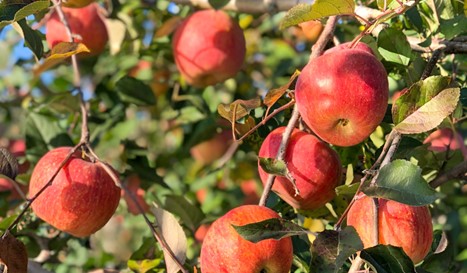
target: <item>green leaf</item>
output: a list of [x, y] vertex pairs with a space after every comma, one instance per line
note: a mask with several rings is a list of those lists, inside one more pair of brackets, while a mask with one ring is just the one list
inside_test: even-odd
[[458, 16], [454, 18], [449, 20], [440, 20], [440, 32], [444, 35], [445, 39], [449, 40], [462, 34], [466, 34], [467, 24], [467, 17], [465, 16]]
[[44, 52], [44, 50], [41, 35], [39, 31], [35, 30], [34, 30], [27, 24], [25, 19], [21, 19], [23, 20], [18, 21], [18, 23], [22, 30], [24, 36], [25, 42], [25, 46], [29, 48], [33, 53], [36, 57], [38, 59], [39, 59], [43, 56]]
[[421, 174], [422, 171], [420, 167], [414, 165], [408, 161], [404, 160], [394, 160], [394, 161], [381, 168], [374, 186], [366, 185], [362, 189], [365, 194], [372, 197], [376, 197], [393, 200], [405, 204], [415, 206], [424, 206], [432, 203], [442, 195], [430, 187]]
[[415, 134], [429, 131], [437, 126], [448, 116], [454, 111], [459, 100], [460, 92], [460, 88], [450, 88], [444, 90], [441, 92], [428, 102], [419, 108], [398, 124], [396, 125], [395, 130], [402, 134]]
[[310, 231], [290, 221], [278, 218], [272, 218], [266, 220], [255, 223], [245, 225], [241, 226], [232, 225], [239, 234], [241, 236], [245, 239], [252, 242], [256, 243], [260, 241], [268, 239], [272, 239], [279, 240], [283, 238], [298, 235], [306, 234]]
[[208, 0], [209, 4], [215, 9], [220, 9], [226, 5], [226, 4], [230, 2], [230, 0]]
[[14, 22], [17, 22], [25, 18], [30, 15], [31, 15], [48, 8], [50, 5], [50, 0], [38, 0], [31, 3], [28, 1], [16, 1], [13, 3], [7, 3], [12, 1], [6, 1], [0, 4], [0, 29]]
[[127, 76], [123, 76], [116, 84], [116, 90], [123, 102], [132, 103], [137, 105], [142, 106], [154, 105], [156, 102], [156, 98], [152, 90], [148, 85], [141, 81], [135, 78]]
[[335, 15], [345, 15], [354, 14], [355, 4], [353, 0], [317, 0], [312, 4], [299, 4], [289, 10], [282, 21], [280, 25], [280, 29], [284, 29], [288, 27], [293, 26], [306, 21], [314, 20]]
[[397, 100], [393, 105], [391, 110], [394, 124], [397, 124], [396, 129], [401, 133], [421, 133], [432, 129], [436, 126], [455, 109], [460, 96], [460, 92], [459, 88], [449, 88], [451, 81], [450, 77], [437, 76], [433, 76], [415, 83], [401, 96]]
[[280, 176], [286, 176], [287, 172], [287, 167], [285, 161], [276, 159], [277, 158], [265, 158], [259, 157], [259, 163], [262, 168], [266, 173], [275, 175]]
[[403, 252], [402, 248], [388, 245], [378, 245], [361, 251], [361, 257], [375, 268], [378, 273], [416, 273], [413, 263], [409, 257]]
[[350, 256], [363, 249], [363, 244], [355, 229], [352, 227], [346, 227], [340, 231], [326, 230], [318, 234], [312, 245], [312, 263], [310, 267], [311, 272], [322, 273], [336, 273], [344, 264]]
[[408, 41], [406, 37], [402, 31], [397, 29], [392, 28], [388, 28], [381, 31], [378, 36], [378, 51], [384, 59], [389, 62], [394, 63], [405, 66], [409, 65], [410, 62], [413, 57], [412, 50]]
[[180, 217], [182, 222], [189, 228], [192, 230], [199, 226], [202, 220], [206, 218], [202, 210], [198, 207], [192, 204], [182, 196], [172, 195], [166, 195], [163, 207], [167, 210]]
[[28, 159], [34, 162], [39, 160], [38, 159], [51, 149], [62, 146], [74, 146], [73, 142], [67, 133], [66, 129], [59, 126], [56, 118], [45, 114], [30, 112], [26, 119], [25, 129], [26, 137], [27, 152]]

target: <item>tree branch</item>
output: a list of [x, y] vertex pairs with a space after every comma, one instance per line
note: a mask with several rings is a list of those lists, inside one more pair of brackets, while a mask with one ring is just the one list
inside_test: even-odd
[[467, 170], [467, 161], [464, 161], [454, 167], [450, 170], [438, 176], [432, 181], [429, 183], [431, 187], [436, 188], [449, 181], [453, 179], [462, 178], [466, 176]]

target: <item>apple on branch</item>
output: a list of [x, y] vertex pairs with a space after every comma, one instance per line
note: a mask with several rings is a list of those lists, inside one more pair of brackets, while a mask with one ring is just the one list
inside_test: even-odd
[[[81, 8], [72, 8], [62, 7], [63, 12], [67, 20], [71, 30], [74, 42], [80, 42], [87, 46], [91, 53], [81, 53], [80, 55], [85, 54], [89, 56], [93, 55], [97, 55], [103, 52], [108, 41], [108, 34], [106, 26], [99, 12], [99, 6], [97, 3], [93, 3]], [[64, 25], [61, 21], [56, 11], [55, 10], [47, 21], [45, 26], [46, 32], [45, 34], [48, 45], [50, 49], [60, 42], [68, 42], [70, 41]]]
[[303, 120], [321, 139], [331, 144], [339, 146], [352, 146], [360, 143], [368, 137], [382, 121], [385, 114], [388, 102], [388, 82], [386, 70], [379, 60], [372, 53], [371, 48], [362, 43], [358, 43], [354, 48], [349, 48], [349, 42], [327, 51], [321, 56], [310, 61], [304, 68], [298, 78], [295, 91], [296, 104]]
[[264, 206], [252, 205], [244, 205], [233, 209], [212, 223], [204, 239], [201, 249], [200, 263], [202, 273], [217, 273], [221, 272], [238, 273], [260, 273], [264, 272], [285, 273], [289, 272], [292, 264], [293, 256], [293, 251], [292, 242], [290, 237], [284, 238], [280, 240], [269, 239], [254, 243], [243, 239], [237, 232], [232, 225], [239, 226], [254, 223], [273, 218], [279, 218], [279, 215], [274, 211]]
[[[378, 239], [380, 244], [397, 246], [402, 248], [415, 264], [423, 260], [429, 251], [433, 240], [433, 228], [430, 213], [428, 207], [424, 206], [416, 207], [403, 204], [392, 200], [378, 199]], [[360, 193], [353, 205], [348, 212], [347, 221], [347, 225], [354, 227], [358, 233], [363, 243], [365, 248], [374, 247], [374, 225], [375, 205], [372, 198]]]
[[[66, 165], [61, 169], [51, 185], [32, 203], [32, 208], [35, 214], [46, 222], [58, 229], [78, 237], [85, 237], [92, 234], [104, 226], [114, 213], [119, 203], [120, 197], [120, 188], [116, 186], [113, 180], [103, 167], [93, 162], [79, 151], [75, 151]], [[34, 169], [31, 178], [29, 188], [29, 196], [33, 198], [47, 183], [71, 150], [71, 147], [61, 147], [52, 150], [47, 153], [39, 160]]]
[[204, 87], [222, 82], [236, 75], [241, 68], [244, 61], [246, 50], [245, 40], [243, 32], [238, 23], [233, 21], [224, 11], [208, 10], [204, 10], [195, 12], [183, 21], [181, 25], [177, 28], [173, 37], [172, 44], [174, 58], [179, 71], [189, 84], [198, 87]]
[[[299, 195], [295, 195], [295, 191], [292, 182], [285, 177], [276, 177], [272, 190], [278, 194], [281, 198], [293, 207], [298, 209], [309, 210], [315, 209], [321, 207], [334, 198], [335, 194], [335, 187], [337, 187], [340, 181], [342, 170], [341, 163], [338, 155], [328, 144], [305, 132], [295, 129], [291, 135], [285, 154], [284, 160], [289, 170], [291, 175], [295, 180]], [[259, 153], [259, 157], [266, 158], [275, 158], [277, 154], [285, 127], [279, 127], [273, 131], [266, 137], [261, 146]], [[264, 186], [269, 176], [258, 163], [258, 170]]]

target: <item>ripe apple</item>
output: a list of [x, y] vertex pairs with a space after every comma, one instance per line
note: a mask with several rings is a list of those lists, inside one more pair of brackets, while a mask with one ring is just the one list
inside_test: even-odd
[[193, 158], [201, 165], [208, 165], [212, 163], [224, 155], [224, 154], [232, 143], [232, 134], [230, 130], [225, 130], [220, 133], [215, 134], [213, 138], [201, 142], [197, 144], [190, 149], [190, 153]]
[[[433, 230], [431, 216], [428, 207], [424, 206], [416, 207], [407, 205], [390, 200], [378, 199], [379, 208], [378, 212], [379, 226], [378, 231], [380, 244], [397, 246], [402, 248], [407, 255], [411, 258], [414, 263], [421, 262], [430, 249], [433, 238]], [[347, 220], [347, 225], [355, 227], [366, 249], [375, 245], [373, 241], [374, 234], [373, 232], [374, 206], [372, 198], [362, 194], [360, 194], [348, 213]]]
[[[138, 175], [131, 175], [127, 178], [127, 182], [126, 186], [129, 191], [134, 195], [137, 200], [138, 204], [140, 205], [144, 212], [148, 212], [150, 208], [150, 207], [144, 198], [145, 192], [145, 190], [140, 187], [141, 181]], [[123, 189], [122, 188], [121, 193], [121, 194], [124, 199], [126, 203], [128, 208], [128, 212], [129, 212], [134, 215], [137, 215], [141, 213], [137, 206], [131, 198], [127, 195]]]
[[[99, 13], [99, 6], [97, 3], [93, 3], [82, 8], [71, 8], [63, 7], [62, 9], [71, 29], [73, 35], [78, 37], [74, 37], [74, 41], [83, 43], [89, 48], [90, 52], [85, 55], [97, 55], [103, 52], [108, 41], [108, 34], [105, 23]], [[45, 26], [46, 28], [46, 38], [49, 48], [51, 48], [60, 42], [70, 42], [69, 38], [66, 32], [65, 27], [60, 20], [58, 15], [55, 11], [50, 17]]]
[[250, 180], [245, 180], [240, 183], [240, 188], [244, 195], [245, 196], [243, 202], [244, 205], [253, 204], [257, 204], [260, 200], [260, 196], [258, 193], [258, 189], [259, 187], [257, 183], [254, 179], [248, 179]]
[[194, 13], [183, 21], [174, 33], [172, 44], [174, 58], [179, 71], [189, 84], [198, 87], [203, 87], [222, 82], [229, 78], [235, 76], [242, 66], [245, 57], [246, 47], [243, 32], [239, 25], [230, 18], [224, 11], [208, 10], [203, 10]]
[[194, 237], [197, 242], [201, 243], [203, 242], [206, 235], [211, 225], [212, 224], [202, 224], [197, 228], [195, 232]]
[[350, 146], [358, 144], [368, 137], [381, 122], [385, 114], [388, 102], [388, 85], [387, 74], [384, 67], [374, 55], [369, 47], [360, 43], [353, 49], [349, 49], [348, 45], [344, 44], [319, 57], [312, 60], [305, 66], [298, 78], [295, 91], [295, 96], [298, 109], [305, 123], [323, 140], [336, 146]]
[[[292, 184], [286, 177], [277, 177], [272, 190], [278, 194], [281, 198], [293, 207], [299, 209], [310, 210], [318, 208], [324, 205], [335, 196], [335, 187], [339, 185], [342, 171], [340, 160], [337, 153], [326, 143], [321, 141], [314, 136], [301, 131], [295, 128], [290, 138], [286, 151], [284, 159], [292, 176], [296, 181], [296, 185], [300, 193], [297, 197]], [[279, 127], [270, 133], [265, 139], [261, 146], [259, 153], [259, 157], [268, 158], [275, 158], [277, 154], [285, 127]], [[268, 175], [258, 163], [258, 169], [263, 185], [267, 182]]]
[[437, 152], [445, 152], [449, 150], [452, 151], [460, 149], [463, 155], [467, 155], [467, 148], [464, 144], [464, 140], [462, 136], [459, 132], [454, 133], [452, 129], [445, 127], [447, 128], [442, 128], [434, 131], [424, 140], [423, 144], [429, 144], [428, 149], [429, 150]]
[[231, 210], [217, 220], [213, 222], [206, 235], [202, 244], [200, 257], [201, 269], [202, 273], [216, 273], [220, 272], [239, 273], [257, 273], [264, 272], [289, 273], [293, 258], [293, 251], [292, 242], [290, 237], [284, 238], [280, 240], [269, 239], [254, 243], [248, 241], [242, 238], [237, 232], [232, 225], [240, 226], [265, 220], [280, 217], [277, 213], [267, 207], [255, 205], [244, 205]]
[[[102, 167], [77, 151], [73, 154], [65, 167], [61, 169], [51, 185], [32, 203], [32, 208], [38, 217], [58, 229], [78, 237], [86, 237], [103, 227], [114, 213], [118, 205], [120, 197], [120, 190], [114, 183], [112, 179]], [[29, 197], [34, 196], [48, 181], [69, 152], [72, 147], [62, 147], [51, 150], [39, 160], [32, 173], [29, 188]]]
[[319, 21], [315, 20], [310, 20], [312, 21], [308, 21], [298, 24], [298, 25], [301, 29], [305, 37], [309, 42], [314, 43], [316, 42], [324, 28], [323, 24]]

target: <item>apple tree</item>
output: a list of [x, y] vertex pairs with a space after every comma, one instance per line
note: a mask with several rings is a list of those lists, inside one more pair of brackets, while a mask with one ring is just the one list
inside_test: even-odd
[[454, 0], [380, 0], [374, 1], [328, 0], [302, 1], [162, 0], [2, 0], [0, 6], [0, 272], [262, 272], [379, 272], [410, 273], [467, 272], [467, 126], [466, 119], [467, 95], [467, 3]]

